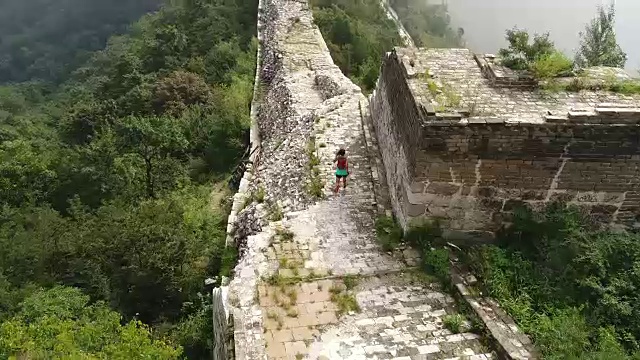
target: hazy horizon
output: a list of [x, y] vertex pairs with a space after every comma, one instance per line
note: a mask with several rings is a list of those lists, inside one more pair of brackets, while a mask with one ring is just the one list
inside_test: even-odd
[[[467, 46], [477, 52], [494, 53], [506, 44], [504, 36], [506, 30], [515, 26], [526, 29], [534, 34], [548, 32], [558, 48], [569, 55], [573, 55], [579, 44], [579, 32], [584, 30], [585, 25], [596, 15], [597, 5], [604, 2], [600, 0], [518, 0], [446, 0], [450, 11], [453, 27], [464, 27]], [[616, 30], [618, 42], [628, 55], [627, 70], [640, 70], [640, 42], [633, 36], [640, 33], [640, 0], [616, 0]], [[441, 0], [430, 0], [439, 4]]]

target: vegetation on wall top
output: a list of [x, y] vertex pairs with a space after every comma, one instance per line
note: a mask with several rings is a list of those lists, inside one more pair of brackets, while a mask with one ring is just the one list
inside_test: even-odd
[[565, 55], [556, 49], [554, 43], [550, 39], [550, 33], [530, 35], [527, 31], [516, 28], [507, 30], [506, 35], [508, 47], [499, 50], [499, 55], [504, 66], [516, 70], [528, 70], [539, 79], [546, 80], [564, 76], [571, 76], [574, 69], [578, 70], [588, 67], [600, 66], [624, 68], [627, 56], [617, 43], [614, 30], [615, 22], [615, 8], [612, 2], [609, 7], [598, 6], [598, 15], [585, 27], [585, 31], [580, 33], [581, 43], [574, 62]]

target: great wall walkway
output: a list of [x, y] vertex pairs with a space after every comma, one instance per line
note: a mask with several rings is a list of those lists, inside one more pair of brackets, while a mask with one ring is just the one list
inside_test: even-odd
[[[334, 64], [318, 30], [312, 23], [311, 11], [305, 1], [281, 0], [265, 0], [261, 5], [261, 51], [264, 62], [260, 70], [265, 89], [258, 121], [261, 128], [262, 148], [260, 163], [249, 178], [252, 193], [266, 189], [265, 203], [251, 205], [239, 213], [238, 228], [246, 227], [250, 230], [234, 230], [234, 234], [247, 233], [246, 246], [230, 287], [230, 302], [235, 323], [235, 352], [237, 360], [252, 359], [487, 359], [492, 357], [474, 333], [453, 334], [443, 327], [443, 316], [456, 313], [453, 299], [411, 268], [417, 260], [409, 251], [392, 255], [382, 252], [375, 239], [374, 221], [376, 214], [372, 171], [361, 112], [367, 105], [367, 101], [358, 88], [349, 81]], [[341, 195], [332, 195], [333, 180], [331, 162], [338, 147], [346, 147], [351, 165], [348, 189]], [[319, 158], [318, 173], [324, 183], [324, 200], [310, 201], [306, 184], [313, 175], [306, 150], [311, 138], [315, 139], [315, 152]], [[283, 219], [278, 221], [277, 208], [267, 203], [278, 203], [284, 210]]]

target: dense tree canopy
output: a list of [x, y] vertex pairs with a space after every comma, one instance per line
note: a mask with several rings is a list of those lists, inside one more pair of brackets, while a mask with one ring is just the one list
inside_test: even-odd
[[[235, 250], [224, 248], [227, 207], [223, 200], [227, 194], [223, 184], [244, 150], [255, 67], [256, 42], [254, 38], [257, 1], [225, 0], [177, 0], [131, 25], [129, 33], [111, 37], [104, 49], [84, 56], [86, 48], [74, 43], [65, 50], [79, 62], [68, 61], [65, 54], [55, 60], [66, 64], [58, 84], [29, 67], [18, 77], [10, 79], [29, 81], [0, 87], [0, 324], [0, 355], [39, 358], [72, 358], [81, 352], [95, 358], [178, 358], [181, 349], [154, 339], [160, 334], [184, 345], [184, 354], [190, 358], [205, 358], [210, 351], [211, 314], [208, 297], [203, 295], [205, 278], [229, 274], [235, 258]], [[80, 311], [73, 317], [43, 315], [25, 319], [25, 306], [49, 297], [63, 298]], [[88, 1], [70, 13], [57, 14], [56, 21], [70, 24], [60, 31], [71, 31], [77, 12], [106, 12], [105, 5]], [[38, 49], [39, 23], [15, 20], [23, 33], [34, 35], [26, 43]], [[82, 343], [85, 335], [101, 332], [102, 326], [113, 332], [93, 344]], [[19, 15], [23, 5], [3, 0], [0, 5]], [[133, 319], [157, 329], [152, 337], [148, 329]], [[119, 32], [100, 28], [102, 36]], [[216, 187], [219, 194], [211, 197], [212, 183]], [[66, 0], [59, 9], [75, 2]], [[0, 67], [12, 63], [0, 61]]]
[[87, 60], [92, 52], [103, 48], [111, 34], [125, 32], [128, 25], [145, 13], [157, 9], [162, 2], [161, 0], [117, 0], [108, 2], [96, 0], [26, 0], [22, 1], [0, 0], [0, 82], [18, 82], [36, 78], [46, 80], [61, 81], [72, 70]]
[[47, 291], [39, 290], [24, 300], [20, 307], [20, 311], [11, 319], [0, 324], [0, 357], [7, 359], [27, 358], [32, 359], [137, 359], [145, 358], [159, 359], [179, 359], [182, 350], [162, 340], [154, 340], [148, 327], [135, 320], [121, 326], [121, 316], [101, 303], [89, 304], [89, 297], [82, 294], [80, 290], [66, 287], [55, 287]]
[[377, 80], [383, 54], [394, 46], [401, 45], [401, 40], [394, 22], [388, 19], [378, 0], [351, 1], [347, 0], [313, 0], [315, 22], [319, 27], [328, 46], [334, 61], [344, 73], [365, 90], [372, 90]]

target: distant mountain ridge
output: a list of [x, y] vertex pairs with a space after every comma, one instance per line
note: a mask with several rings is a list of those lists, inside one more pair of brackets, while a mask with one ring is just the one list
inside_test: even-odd
[[31, 80], [40, 80], [58, 82], [65, 78], [68, 74], [87, 60], [92, 52], [104, 48], [108, 39], [113, 35], [126, 32], [129, 25], [146, 13], [157, 10], [163, 2], [162, 0], [115, 0], [107, 2], [96, 0], [0, 0], [0, 83], [19, 82]]

